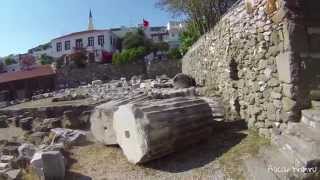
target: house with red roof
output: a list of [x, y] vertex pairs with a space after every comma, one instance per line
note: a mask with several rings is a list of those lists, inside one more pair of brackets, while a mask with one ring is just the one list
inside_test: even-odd
[[4, 73], [0, 73], [0, 87], [1, 91], [9, 91], [8, 95], [7, 100], [22, 99], [27, 98], [31, 98], [33, 94], [39, 91], [53, 91], [55, 88], [55, 83], [56, 71], [51, 66], [47, 65], [45, 66], [39, 66], [25, 69], [20, 71]]

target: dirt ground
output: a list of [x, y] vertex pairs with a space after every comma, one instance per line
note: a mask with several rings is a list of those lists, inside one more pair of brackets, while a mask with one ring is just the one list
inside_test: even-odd
[[244, 179], [244, 171], [241, 165], [242, 159], [247, 157], [257, 152], [261, 146], [267, 144], [267, 140], [259, 138], [256, 133], [241, 129], [237, 130], [230, 128], [229, 131], [217, 133], [211, 137], [207, 142], [203, 142], [193, 146], [186, 150], [174, 153], [162, 158], [143, 165], [136, 166], [127, 162], [119, 147], [108, 147], [100, 144], [94, 143], [79, 147], [75, 147], [70, 150], [69, 159], [69, 170], [66, 179], [71, 180], [85, 180], [89, 179], [98, 180], [120, 180], [169, 179], [198, 180], [202, 179], [219, 180]]
[[11, 126], [7, 128], [0, 128], [0, 140], [7, 140], [14, 139], [20, 137], [22, 137], [24, 135], [24, 131], [20, 128], [14, 127], [15, 126]]

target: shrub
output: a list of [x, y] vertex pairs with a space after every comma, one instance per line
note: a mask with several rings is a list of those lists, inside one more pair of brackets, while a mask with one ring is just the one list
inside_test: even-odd
[[40, 59], [40, 63], [43, 65], [52, 64], [54, 61], [53, 57], [49, 56], [45, 54], [41, 55]]
[[182, 55], [179, 49], [177, 48], [172, 48], [174, 49], [170, 49], [168, 53], [168, 57], [171, 59], [177, 60], [182, 58]]
[[87, 57], [86, 52], [87, 51], [81, 50], [79, 51], [78, 51], [74, 53], [69, 55], [70, 60], [74, 62], [78, 68], [84, 68], [86, 66], [88, 57]]
[[8, 57], [7, 58], [6, 57], [4, 61], [7, 66], [18, 63], [13, 59], [14, 58]]
[[117, 65], [126, 64], [133, 62], [140, 59], [144, 57], [147, 53], [146, 49], [143, 47], [139, 47], [137, 48], [126, 49], [121, 52], [122, 53], [117, 53], [113, 54], [112, 62]]
[[190, 47], [199, 39], [200, 35], [200, 34], [196, 27], [192, 24], [188, 24], [185, 31], [181, 33], [180, 40], [181, 43], [180, 47], [180, 51], [183, 55], [186, 54]]

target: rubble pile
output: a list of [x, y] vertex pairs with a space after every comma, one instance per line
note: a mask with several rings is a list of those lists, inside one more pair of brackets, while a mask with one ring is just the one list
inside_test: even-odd
[[[178, 74], [173, 80], [164, 75], [156, 78], [143, 80], [138, 76], [134, 76], [129, 80], [123, 78], [105, 83], [99, 80], [95, 80], [90, 84], [71, 89], [65, 89], [32, 97], [32, 102], [47, 100], [52, 103], [60, 103], [59, 106], [53, 106], [14, 110], [9, 112], [6, 110], [0, 109], [0, 128], [20, 128], [26, 134], [11, 141], [1, 142], [0, 151], [0, 177], [15, 179], [21, 177], [24, 168], [31, 167], [38, 176], [44, 179], [63, 179], [65, 175], [68, 161], [64, 155], [68, 148], [86, 144], [89, 130], [96, 140], [106, 145], [120, 145], [129, 161], [135, 164], [146, 162], [161, 157], [179, 149], [178, 147], [185, 147], [208, 137], [212, 130], [212, 122], [221, 109], [210, 104], [216, 104], [200, 98], [199, 93], [192, 79], [183, 74]], [[92, 104], [84, 106], [80, 103], [87, 100]], [[70, 102], [80, 102], [78, 106], [70, 105]]]

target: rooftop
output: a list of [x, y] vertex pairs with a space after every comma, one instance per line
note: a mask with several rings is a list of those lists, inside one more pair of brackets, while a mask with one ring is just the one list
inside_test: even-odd
[[52, 75], [56, 74], [56, 73], [50, 65], [45, 65], [47, 66], [42, 66], [36, 67], [30, 70], [26, 70], [22, 71], [12, 72], [0, 74], [0, 83], [4, 83], [21, 80], [29, 79], [37, 77], [40, 77]]
[[100, 30], [89, 30], [76, 32], [65, 35], [54, 39], [52, 40], [56, 40], [71, 36], [84, 34], [91, 33], [101, 32], [109, 31], [111, 31], [107, 29], [104, 29]]

